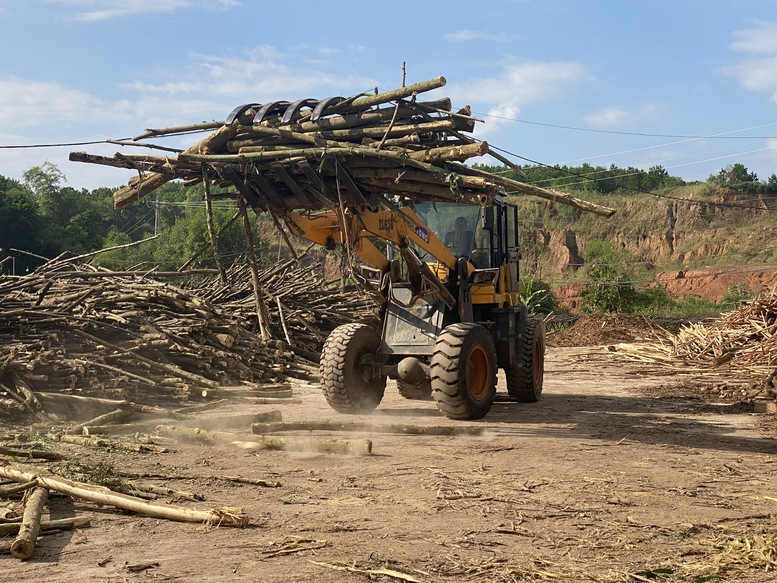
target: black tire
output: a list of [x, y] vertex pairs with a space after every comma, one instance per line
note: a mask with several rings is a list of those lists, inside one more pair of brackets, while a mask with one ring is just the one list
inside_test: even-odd
[[362, 413], [374, 410], [383, 398], [386, 384], [386, 375], [372, 377], [370, 365], [375, 362], [375, 356], [380, 344], [380, 335], [372, 328], [366, 324], [350, 323], [338, 327], [327, 338], [322, 351], [320, 363], [320, 379], [323, 392], [327, 402], [336, 411], [344, 413]]
[[431, 363], [431, 380], [432, 394], [437, 403], [438, 408], [447, 418], [460, 420], [481, 418], [487, 414], [493, 403], [496, 391], [496, 358], [493, 340], [487, 330], [478, 324], [470, 323], [456, 323], [445, 328], [438, 337]]
[[512, 400], [518, 402], [537, 402], [541, 396], [543, 383], [544, 371], [545, 339], [545, 327], [542, 319], [528, 318], [525, 331], [520, 336], [516, 365], [505, 369], [507, 391]]
[[414, 400], [431, 400], [432, 396], [432, 391], [431, 382], [426, 380], [419, 383], [408, 383], [401, 380], [397, 380], [397, 389], [401, 396], [407, 399]]

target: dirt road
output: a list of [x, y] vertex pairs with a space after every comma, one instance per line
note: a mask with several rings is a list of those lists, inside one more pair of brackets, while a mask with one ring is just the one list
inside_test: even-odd
[[[298, 402], [275, 406], [246, 403], [208, 412], [209, 417], [280, 409], [285, 420], [365, 421], [433, 426], [476, 426], [485, 429], [482, 436], [425, 436], [372, 434], [373, 456], [240, 450], [233, 446], [175, 445], [171, 453], [140, 455], [58, 444], [62, 453], [86, 463], [109, 462], [119, 472], [145, 475], [146, 481], [206, 495], [207, 501], [180, 503], [196, 507], [241, 506], [251, 519], [248, 529], [213, 528], [121, 514], [117, 511], [56, 496], [50, 502], [52, 516], [85, 515], [92, 517], [92, 528], [42, 537], [32, 559], [23, 563], [6, 555], [0, 570], [1, 581], [261, 581], [265, 582], [416, 581], [719, 581], [764, 582], [777, 580], [771, 569], [777, 564], [777, 442], [774, 438], [774, 416], [749, 414], [752, 408], [674, 396], [671, 387], [688, 381], [648, 366], [615, 360], [605, 347], [549, 348], [544, 396], [538, 404], [497, 403], [483, 422], [454, 422], [439, 415], [433, 403], [403, 400], [392, 387], [373, 416], [343, 416], [332, 412], [314, 388], [297, 388]], [[224, 475], [279, 481], [278, 488], [256, 487], [224, 479]]]

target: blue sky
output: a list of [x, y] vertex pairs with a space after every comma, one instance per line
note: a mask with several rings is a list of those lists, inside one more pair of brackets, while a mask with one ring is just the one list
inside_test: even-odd
[[[407, 84], [445, 75], [448, 84], [429, 97], [450, 96], [456, 108], [469, 104], [483, 122], [474, 135], [516, 155], [545, 164], [583, 164], [649, 167], [659, 164], [686, 180], [702, 180], [729, 164], [742, 163], [764, 180], [777, 171], [777, 0], [483, 0], [479, 2], [429, 0], [412, 3], [326, 2], [301, 0], [285, 3], [225, 0], [0, 0], [0, 146], [65, 143], [131, 137], [148, 128], [224, 119], [232, 107], [249, 102], [356, 94], [375, 87], [386, 91], [400, 86], [405, 62]], [[0, 148], [0, 175], [19, 179], [26, 169], [49, 161], [57, 165], [73, 187], [121, 186], [130, 172], [67, 161], [71, 150], [113, 155], [117, 146], [96, 146], [16, 149]], [[171, 147], [187, 147], [196, 137], [177, 137], [160, 142]]]

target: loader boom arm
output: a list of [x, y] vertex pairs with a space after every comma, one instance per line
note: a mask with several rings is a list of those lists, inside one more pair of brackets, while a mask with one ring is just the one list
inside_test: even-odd
[[349, 245], [353, 252], [371, 265], [384, 272], [389, 269], [390, 259], [369, 239], [380, 239], [391, 243], [404, 250], [412, 244], [423, 250], [450, 271], [456, 270], [457, 259], [430, 228], [420, 219], [410, 207], [385, 208], [376, 211], [364, 206], [347, 208], [343, 213], [336, 209], [314, 214], [306, 214], [288, 213], [284, 218], [291, 231], [297, 235], [330, 248], [336, 244]]

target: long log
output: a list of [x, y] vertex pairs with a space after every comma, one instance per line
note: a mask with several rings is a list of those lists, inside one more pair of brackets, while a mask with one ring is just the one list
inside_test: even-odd
[[[334, 130], [379, 124], [390, 120], [395, 112], [393, 107], [362, 112], [345, 114], [322, 118], [315, 122], [304, 120], [291, 124], [290, 128], [300, 132], [315, 132], [323, 130]], [[424, 105], [438, 112], [449, 114], [452, 105], [450, 98], [443, 98], [436, 101], [409, 104], [402, 102], [399, 109], [398, 118], [403, 119], [416, 113], [419, 106]]]
[[[114, 193], [114, 207], [121, 208], [144, 197], [172, 179], [171, 175], [151, 174], [150, 176], [142, 177], [131, 180], [127, 187], [122, 188]], [[210, 135], [181, 153], [178, 158], [187, 153], [199, 153], [217, 150], [226, 144], [233, 136], [238, 126], [222, 126]]]
[[[323, 146], [334, 147], [348, 145], [343, 141], [356, 141], [366, 138], [380, 138], [385, 135], [394, 138], [415, 134], [442, 132], [453, 130], [456, 124], [451, 120], [439, 120], [425, 123], [397, 125], [391, 128], [385, 127], [362, 127], [339, 130], [332, 130], [304, 133], [293, 132], [283, 129], [256, 127], [246, 128], [245, 133], [260, 135], [272, 135], [292, 140], [314, 143], [318, 140], [324, 140]], [[253, 151], [243, 147], [241, 151]], [[260, 151], [261, 146], [257, 146], [255, 151]], [[289, 151], [279, 151], [284, 154]], [[184, 158], [190, 158], [189, 154]]]
[[431, 164], [452, 161], [464, 161], [470, 158], [485, 155], [489, 149], [488, 143], [484, 141], [482, 142], [477, 142], [467, 145], [461, 145], [435, 148], [411, 153], [407, 155], [415, 160]]
[[441, 76], [426, 81], [413, 84], [397, 89], [372, 95], [357, 98], [349, 103], [334, 106], [326, 112], [329, 113], [337, 113], [353, 109], [366, 108], [409, 97], [421, 93], [433, 90], [444, 86], [447, 82], [445, 78]]
[[264, 434], [291, 431], [318, 431], [376, 433], [419, 435], [480, 435], [484, 432], [482, 427], [463, 426], [425, 426], [401, 424], [382, 424], [351, 422], [343, 423], [324, 421], [301, 421], [299, 422], [276, 422], [256, 423], [252, 424], [252, 433], [257, 434]]
[[305, 436], [278, 436], [262, 435], [247, 439], [245, 435], [233, 433], [208, 431], [197, 428], [185, 428], [165, 425], [161, 425], [156, 428], [158, 434], [169, 437], [176, 437], [209, 445], [223, 445], [230, 444], [246, 449], [301, 451], [324, 453], [337, 453], [357, 455], [369, 455], [372, 451], [372, 442], [368, 440], [325, 439]]
[[31, 493], [26, 503], [19, 532], [11, 546], [11, 553], [16, 559], [25, 560], [32, 556], [40, 529], [41, 519], [44, 507], [48, 499], [48, 489], [41, 487], [36, 487]]
[[615, 214], [616, 210], [574, 197], [568, 193], [564, 193], [539, 187], [515, 180], [499, 175], [486, 172], [459, 164], [451, 163], [447, 165], [465, 174], [481, 176], [508, 189], [512, 189], [522, 194], [533, 196], [567, 205], [577, 209], [593, 213], [601, 216], [610, 217]]
[[[47, 531], [56, 530], [67, 530], [90, 526], [90, 519], [86, 517], [70, 517], [66, 518], [44, 521], [40, 521], [39, 532], [41, 534]], [[0, 524], [0, 535], [7, 535], [16, 534], [21, 530], [22, 523], [17, 522], [15, 523]], [[10, 546], [8, 550], [10, 551]]]
[[36, 474], [15, 469], [0, 459], [0, 477], [22, 482], [38, 480], [42, 487], [74, 497], [100, 504], [108, 505], [148, 516], [176, 521], [198, 523], [213, 525], [245, 527], [249, 522], [242, 508], [214, 508], [207, 511], [169, 505], [155, 505], [142, 499], [114, 492], [107, 488], [72, 481], [61, 477]]

